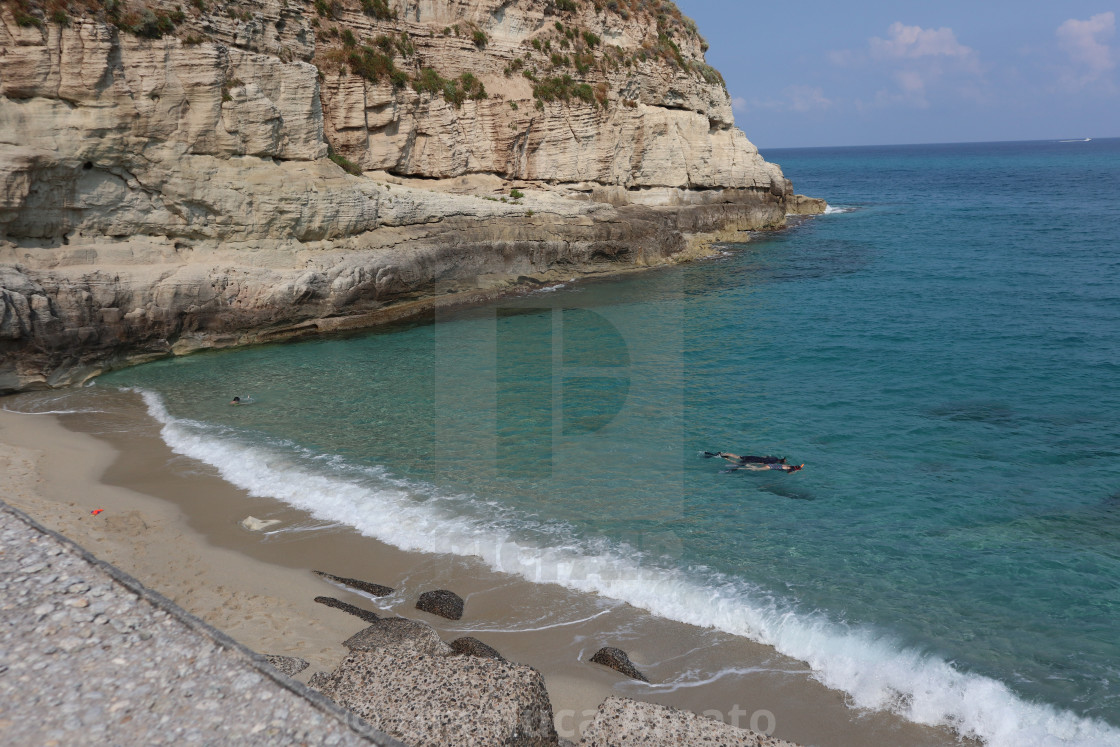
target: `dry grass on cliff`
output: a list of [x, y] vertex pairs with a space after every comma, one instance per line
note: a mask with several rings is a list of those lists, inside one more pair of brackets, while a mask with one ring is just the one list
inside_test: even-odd
[[[656, 60], [714, 84], [725, 84], [718, 71], [681, 49], [686, 39], [691, 50], [707, 48], [694, 23], [669, 0], [552, 0], [547, 9], [556, 19], [523, 41], [521, 54], [504, 67], [507, 78], [520, 71], [533, 83], [533, 96], [540, 102], [563, 100], [607, 107], [610, 99], [599, 87], [615, 71]], [[323, 72], [345, 71], [374, 82], [389, 81], [398, 89], [411, 85], [417, 92], [429, 91], [458, 106], [465, 100], [485, 98], [485, 90], [470, 81], [435, 70], [441, 85], [433, 86], [431, 74], [425, 78], [409, 33], [400, 31], [399, 0], [308, 0], [296, 3], [295, 14], [302, 7], [318, 42], [313, 61]], [[168, 0], [9, 0], [8, 5], [18, 26], [44, 28], [48, 23], [67, 27], [75, 17], [90, 17], [140, 37], [155, 39], [179, 35], [187, 45], [206, 41], [207, 35], [198, 31], [199, 22], [216, 14], [237, 21], [250, 21], [255, 17], [247, 3], [188, 0], [185, 8]], [[638, 48], [628, 50], [603, 44], [601, 33], [610, 14], [647, 31]], [[471, 40], [479, 52], [490, 46], [490, 36], [474, 22], [466, 19], [444, 28], [442, 33]], [[359, 38], [344, 20], [360, 13], [393, 33], [382, 33], [373, 38]]]
[[[137, 0], [12, 0], [10, 4], [15, 21], [19, 26], [44, 28], [47, 23], [68, 27], [74, 18], [89, 17], [140, 37], [156, 39], [175, 34], [176, 28], [188, 18], [180, 5], [170, 10], [153, 3], [143, 2]], [[196, 5], [203, 0], [193, 0]]]

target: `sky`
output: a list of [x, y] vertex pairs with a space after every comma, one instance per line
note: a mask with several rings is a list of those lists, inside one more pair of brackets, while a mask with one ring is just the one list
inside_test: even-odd
[[710, 45], [706, 60], [725, 76], [737, 124], [759, 148], [1120, 137], [1120, 0], [977, 0], [829, 2], [805, 0], [796, 3], [750, 0], [675, 0], [682, 12], [694, 19]]

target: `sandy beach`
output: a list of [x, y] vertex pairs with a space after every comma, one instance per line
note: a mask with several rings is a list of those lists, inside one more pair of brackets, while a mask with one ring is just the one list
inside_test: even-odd
[[[446, 641], [469, 634], [498, 649], [508, 659], [535, 667], [544, 675], [561, 737], [574, 738], [603, 699], [612, 694], [683, 708], [806, 745], [931, 745], [958, 742], [953, 732], [914, 725], [890, 714], [858, 712], [845, 706], [844, 696], [812, 680], [807, 666], [740, 637], [665, 620], [613, 600], [496, 573], [469, 558], [404, 552], [337, 525], [326, 525], [272, 500], [253, 497], [221, 480], [210, 467], [173, 453], [159, 437], [159, 428], [135, 394], [98, 391], [93, 413], [27, 414], [18, 411], [49, 410], [58, 393], [28, 394], [5, 398], [0, 416], [0, 488], [6, 500], [260, 653], [302, 657], [313, 665], [298, 678], [333, 669], [347, 652], [340, 642], [365, 626], [360, 619], [314, 602], [316, 595], [332, 596], [377, 612], [412, 617], [433, 625]], [[414, 609], [419, 593], [438, 588], [452, 589], [466, 600], [466, 615], [455, 623]], [[586, 661], [600, 646], [622, 647], [652, 681], [648, 686]], [[313, 575], [313, 569], [392, 586], [395, 594], [376, 600], [346, 591]], [[249, 532], [239, 523], [248, 516], [280, 522], [265, 532]], [[83, 392], [72, 391], [64, 409], [82, 410]]]

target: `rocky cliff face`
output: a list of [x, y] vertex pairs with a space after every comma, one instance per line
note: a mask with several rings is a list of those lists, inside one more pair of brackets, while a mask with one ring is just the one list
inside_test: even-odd
[[80, 381], [106, 367], [159, 355], [361, 326], [424, 309], [439, 300], [499, 292], [515, 283], [680, 260], [723, 232], [781, 226], [787, 211], [820, 210], [821, 204], [796, 198], [778, 166], [765, 162], [734, 123], [720, 76], [703, 62], [701, 37], [670, 3], [647, 0], [248, 0], [226, 3], [119, 0], [13, 0], [0, 5], [0, 392]]

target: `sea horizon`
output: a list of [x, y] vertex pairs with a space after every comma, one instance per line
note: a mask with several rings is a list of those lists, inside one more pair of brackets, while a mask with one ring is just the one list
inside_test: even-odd
[[897, 142], [833, 145], [822, 145], [764, 146], [754, 143], [764, 158], [767, 151], [812, 150], [837, 149], [855, 149], [901, 147], [950, 146], [991, 145], [1010, 145], [1019, 144], [1064, 142], [1068, 143], [1085, 142], [1087, 137], [1089, 142], [1098, 141], [1120, 140], [1120, 135], [1099, 136], [1081, 135], [1074, 135], [1065, 137], [1020, 139], [941, 141], [917, 142]]

